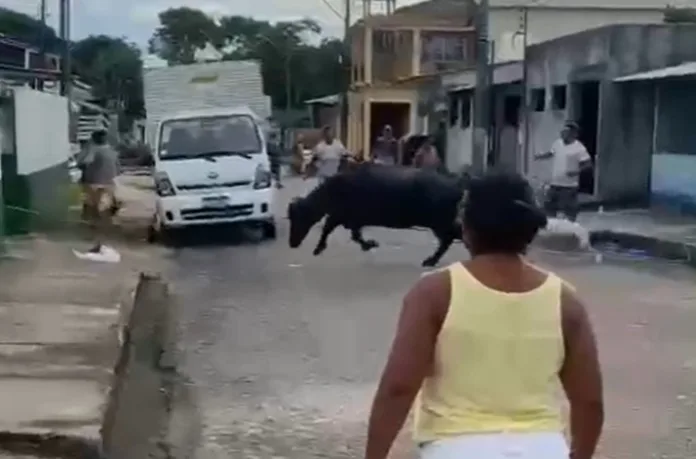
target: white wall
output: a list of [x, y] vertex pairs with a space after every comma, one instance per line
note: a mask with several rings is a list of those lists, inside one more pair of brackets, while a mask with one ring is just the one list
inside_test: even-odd
[[457, 98], [456, 110], [457, 116], [454, 125], [450, 124], [448, 119], [445, 159], [447, 169], [452, 172], [460, 172], [465, 165], [471, 165], [472, 161], [472, 144], [473, 140], [472, 121], [473, 121], [472, 104], [469, 102], [469, 124], [462, 127], [461, 120], [461, 111], [463, 102], [461, 98]]
[[17, 172], [21, 175], [27, 175], [60, 165], [68, 160], [70, 153], [68, 100], [60, 96], [33, 90], [29, 88], [18, 88], [14, 90]]
[[[529, 9], [528, 18], [529, 44], [533, 44], [582, 31], [613, 24], [635, 24], [662, 23], [663, 16], [662, 9], [662, 2], [656, 0], [654, 10], [607, 9], [589, 8], [582, 9], [533, 7]], [[522, 19], [522, 13], [520, 9], [504, 8], [491, 8], [490, 27], [491, 38], [495, 41], [496, 61], [518, 60], [522, 58], [523, 54], [522, 46], [523, 40], [519, 34], [515, 40], [515, 32], [521, 31]], [[545, 0], [538, 0], [543, 4]]]

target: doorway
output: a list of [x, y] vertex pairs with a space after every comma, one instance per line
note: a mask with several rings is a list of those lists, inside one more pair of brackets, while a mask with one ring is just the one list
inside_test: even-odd
[[409, 134], [410, 128], [410, 116], [411, 106], [409, 103], [395, 102], [370, 102], [370, 140], [369, 145], [371, 149], [378, 137], [381, 136], [383, 128], [387, 125], [392, 126], [393, 135], [398, 139], [405, 135]]
[[573, 93], [574, 117], [580, 128], [579, 139], [586, 148], [592, 159], [593, 169], [582, 172], [579, 179], [579, 193], [594, 195], [595, 191], [599, 121], [600, 85], [599, 81], [588, 81], [574, 84]]

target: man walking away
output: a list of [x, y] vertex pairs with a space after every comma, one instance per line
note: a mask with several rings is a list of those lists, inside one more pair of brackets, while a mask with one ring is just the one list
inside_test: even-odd
[[387, 124], [383, 129], [382, 135], [376, 141], [373, 147], [373, 156], [374, 162], [382, 164], [393, 165], [397, 164], [398, 160], [398, 140], [394, 137], [392, 127]]
[[330, 177], [334, 175], [338, 172], [342, 159], [349, 154], [341, 141], [335, 138], [333, 130], [330, 126], [325, 126], [322, 131], [322, 140], [315, 146], [313, 154], [312, 162], [316, 169], [316, 173], [320, 184]]
[[[115, 195], [115, 179], [119, 172], [118, 156], [117, 152], [107, 144], [106, 131], [100, 130], [92, 133], [92, 144], [89, 152], [84, 159], [84, 173], [83, 177], [86, 193], [85, 200], [88, 219], [94, 234], [94, 245], [89, 251], [96, 254], [101, 252], [104, 227], [109, 218], [115, 214], [118, 209], [119, 205]], [[102, 203], [106, 196], [109, 200], [108, 216], [102, 209]]]
[[553, 143], [551, 150], [545, 153], [536, 155], [536, 159], [552, 159], [552, 176], [550, 186], [546, 198], [545, 207], [548, 215], [554, 217], [561, 211], [569, 221], [576, 221], [578, 212], [578, 193], [580, 173], [592, 167], [592, 160], [584, 145], [578, 140], [579, 126], [574, 122], [570, 121], [565, 124], [558, 140]]

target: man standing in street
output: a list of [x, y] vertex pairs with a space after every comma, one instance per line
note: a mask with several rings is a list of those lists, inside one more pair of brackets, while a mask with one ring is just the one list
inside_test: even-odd
[[270, 163], [271, 171], [275, 181], [276, 189], [283, 189], [282, 178], [282, 159], [283, 153], [277, 133], [270, 133], [267, 148]]
[[322, 131], [322, 139], [314, 148], [312, 161], [313, 165], [316, 169], [316, 174], [320, 184], [330, 177], [337, 173], [341, 164], [341, 160], [349, 154], [342, 142], [334, 137], [333, 129], [329, 126], [325, 126]]
[[553, 143], [551, 150], [545, 153], [536, 155], [536, 159], [552, 159], [552, 173], [550, 185], [546, 198], [545, 207], [549, 216], [555, 217], [559, 211], [563, 213], [565, 217], [571, 221], [576, 221], [579, 209], [578, 202], [578, 193], [580, 173], [592, 167], [592, 160], [584, 145], [578, 140], [579, 128], [575, 122], [569, 121], [564, 126], [560, 138]]
[[[104, 227], [108, 219], [118, 211], [119, 204], [115, 194], [115, 180], [119, 172], [118, 154], [107, 142], [107, 131], [100, 130], [92, 133], [92, 144], [83, 160], [83, 179], [85, 194], [85, 201], [87, 214], [90, 225], [94, 233], [94, 245], [89, 252], [96, 253], [101, 252]], [[105, 196], [109, 200], [108, 217], [102, 207]]]
[[383, 129], [382, 135], [376, 141], [373, 147], [372, 155], [375, 163], [391, 165], [397, 164], [398, 160], [398, 140], [394, 137], [392, 127], [387, 124]]

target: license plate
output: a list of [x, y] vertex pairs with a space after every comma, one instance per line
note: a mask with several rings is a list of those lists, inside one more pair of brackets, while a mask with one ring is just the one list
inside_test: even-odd
[[213, 197], [204, 197], [202, 201], [203, 207], [208, 208], [223, 208], [227, 206], [229, 202], [227, 196], [215, 196]]

